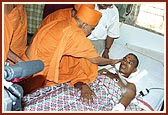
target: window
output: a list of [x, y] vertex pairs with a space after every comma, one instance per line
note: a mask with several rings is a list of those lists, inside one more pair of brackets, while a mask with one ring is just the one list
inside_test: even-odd
[[134, 4], [131, 12], [126, 18], [126, 19], [125, 23], [142, 28], [147, 30], [150, 31], [163, 35], [165, 31], [165, 24], [166, 18], [165, 20], [166, 16], [165, 18], [166, 4], [163, 2], [158, 2], [160, 3], [156, 2], [157, 3], [153, 2], [152, 3], [150, 2], [144, 2], [146, 3]]
[[140, 11], [139, 9], [139, 14], [137, 18], [136, 24], [146, 28], [148, 28], [155, 31], [163, 34], [164, 33], [164, 29], [165, 13], [165, 4], [161, 3], [152, 3], [148, 4], [141, 4]]

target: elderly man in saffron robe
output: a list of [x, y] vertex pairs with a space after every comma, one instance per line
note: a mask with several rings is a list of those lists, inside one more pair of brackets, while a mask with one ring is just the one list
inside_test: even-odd
[[69, 82], [71, 87], [76, 87], [81, 88], [81, 99], [93, 100], [94, 93], [87, 84], [94, 81], [98, 74], [98, 65], [104, 65], [108, 64], [112, 65], [120, 61], [119, 59], [116, 60], [103, 58], [99, 56], [94, 47], [90, 41], [87, 37], [95, 27], [99, 21], [101, 17], [101, 13], [95, 10], [85, 6], [81, 6], [76, 15], [76, 16], [66, 20], [58, 22], [57, 20], [51, 22], [44, 26], [38, 31], [34, 37], [33, 42], [27, 50], [26, 55], [30, 60], [39, 59], [43, 61], [45, 66], [44, 71], [40, 72], [32, 77], [33, 78], [39, 75], [43, 76], [44, 80], [43, 84], [38, 81], [32, 80], [28, 84], [30, 89], [33, 90], [33, 85], [37, 86], [39, 84], [51, 86], [51, 85], [64, 83]]

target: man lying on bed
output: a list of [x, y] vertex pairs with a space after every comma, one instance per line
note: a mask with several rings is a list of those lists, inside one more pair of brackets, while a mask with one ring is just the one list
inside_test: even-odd
[[[116, 111], [124, 111], [125, 109], [134, 98], [136, 95], [136, 88], [135, 84], [131, 83], [126, 80], [126, 83], [128, 84], [124, 85], [123, 83], [118, 75], [119, 74], [114, 74], [109, 71], [106, 69], [102, 69], [98, 71], [100, 75], [105, 75], [116, 81], [121, 88], [121, 90], [124, 86], [125, 88], [125, 92], [123, 92], [123, 94], [119, 102], [116, 106], [114, 106], [113, 110]], [[132, 53], [127, 54], [124, 58], [123, 58], [119, 67], [119, 72], [122, 74], [123, 78], [127, 79], [131, 74], [132, 73], [136, 71], [137, 69], [137, 67], [139, 63], [139, 61], [136, 55]]]
[[[122, 89], [123, 85], [120, 80], [120, 79], [117, 74], [112, 74], [116, 72], [115, 71], [111, 71], [114, 68], [111, 68], [110, 73], [107, 69], [105, 69], [99, 70], [99, 74], [103, 74], [99, 76], [93, 81], [93, 83], [88, 84], [80, 82], [75, 83], [75, 87], [81, 88], [79, 89], [71, 88], [69, 87], [69, 83], [67, 84], [63, 84], [59, 86], [54, 88], [51, 92], [46, 95], [44, 90], [42, 89], [40, 90], [41, 94], [45, 94], [44, 96], [40, 95], [40, 100], [36, 101], [31, 96], [33, 96], [32, 93], [29, 98], [30, 98], [30, 102], [29, 100], [25, 109], [28, 110], [33, 110], [38, 109], [37, 104], [38, 102], [43, 103], [42, 110], [52, 110], [65, 111], [109, 111], [114, 110], [123, 111], [128, 105], [135, 96], [136, 92], [136, 88], [134, 84], [127, 82], [126, 88], [128, 89], [126, 91], [123, 95]], [[116, 66], [118, 71], [124, 74], [124, 78], [127, 77], [131, 78], [134, 71], [136, 71], [139, 61], [135, 55], [130, 53], [131, 54], [126, 55]], [[53, 101], [53, 103], [57, 103], [52, 107], [51, 106], [52, 103], [48, 104], [44, 104], [49, 102], [48, 97], [51, 97], [51, 101]], [[73, 65], [73, 61], [68, 62], [71, 63], [68, 65]], [[138, 108], [139, 107], [131, 107], [135, 109], [134, 110]], [[80, 96], [80, 100], [78, 100], [78, 96]], [[48, 106], [50, 105], [50, 107], [44, 107], [44, 106]], [[128, 79], [129, 82], [132, 79]], [[98, 96], [95, 99], [94, 96]], [[117, 104], [115, 103], [121, 103], [119, 104], [115, 105]], [[55, 99], [55, 95], [57, 96]], [[118, 66], [117, 65], [120, 65], [120, 67]], [[84, 101], [85, 103], [82, 102]]]

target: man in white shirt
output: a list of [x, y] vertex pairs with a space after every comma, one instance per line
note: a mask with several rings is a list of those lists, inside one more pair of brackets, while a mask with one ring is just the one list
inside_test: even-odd
[[114, 39], [118, 38], [119, 36], [119, 14], [117, 9], [115, 5], [111, 4], [96, 4], [95, 7], [96, 10], [102, 13], [102, 16], [98, 24], [92, 32], [88, 37], [91, 41], [95, 47], [98, 53], [99, 53], [100, 55], [104, 48], [104, 52], [102, 53], [102, 57], [107, 58], [109, 58], [108, 54], [111, 47], [113, 43]]

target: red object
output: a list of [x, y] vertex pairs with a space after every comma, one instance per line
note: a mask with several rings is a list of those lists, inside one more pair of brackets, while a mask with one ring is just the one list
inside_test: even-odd
[[22, 80], [19, 78], [14, 78], [14, 79], [10, 81], [14, 83], [16, 82], [20, 82]]

